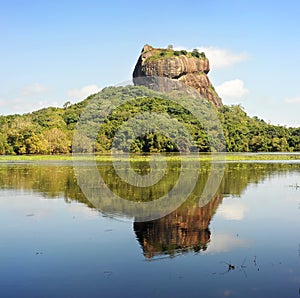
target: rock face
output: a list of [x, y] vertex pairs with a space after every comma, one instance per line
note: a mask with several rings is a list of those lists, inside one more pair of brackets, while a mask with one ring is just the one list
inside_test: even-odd
[[133, 80], [135, 85], [146, 85], [147, 80], [142, 80], [142, 78], [149, 77], [162, 77], [171, 79], [176, 84], [176, 82], [181, 82], [188, 86], [193, 87], [203, 98], [208, 100], [214, 104], [218, 108], [222, 107], [222, 102], [215, 90], [207, 75], [210, 69], [209, 62], [204, 53], [180, 51], [175, 51], [171, 49], [160, 49], [154, 48], [148, 45], [145, 45], [135, 67], [133, 74]]

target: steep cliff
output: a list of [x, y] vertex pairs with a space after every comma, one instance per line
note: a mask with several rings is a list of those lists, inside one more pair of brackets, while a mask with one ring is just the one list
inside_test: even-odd
[[[168, 78], [175, 82], [181, 82], [188, 86], [192, 87], [199, 92], [202, 97], [210, 101], [218, 108], [222, 107], [222, 102], [215, 90], [207, 75], [210, 70], [209, 62], [204, 53], [200, 53], [196, 51], [191, 52], [183, 51], [175, 51], [172, 49], [162, 49], [154, 48], [148, 45], [145, 45], [135, 67], [133, 74], [133, 80], [135, 85], [150, 85], [147, 87], [152, 87], [148, 80], [141, 80], [142, 78], [153, 77], [151, 78], [160, 77]], [[153, 79], [151, 81], [153, 84]]]

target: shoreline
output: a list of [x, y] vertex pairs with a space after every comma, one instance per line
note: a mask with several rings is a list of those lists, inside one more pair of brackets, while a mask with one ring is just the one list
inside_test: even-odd
[[[206, 161], [278, 161], [300, 161], [300, 152], [264, 152], [256, 153], [248, 152], [246, 153], [208, 153], [190, 154], [182, 155], [183, 159]], [[112, 157], [111, 154], [104, 154], [88, 155], [86, 154], [73, 156], [69, 154], [67, 155], [4, 155], [0, 155], [0, 163], [14, 162], [35, 161], [85, 161], [108, 162], [112, 161]], [[114, 161], [117, 160], [124, 161], [129, 160], [134, 162], [143, 161], [149, 161], [151, 156], [164, 157], [163, 160], [174, 161], [179, 161], [182, 157], [178, 154], [153, 154], [114, 154]]]

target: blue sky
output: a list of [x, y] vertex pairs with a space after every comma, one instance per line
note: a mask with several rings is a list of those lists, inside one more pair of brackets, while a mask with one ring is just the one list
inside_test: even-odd
[[0, 114], [21, 113], [52, 105], [61, 106], [67, 101], [76, 102], [106, 86], [117, 84], [131, 79], [133, 68], [143, 46], [147, 43], [157, 47], [162, 47], [172, 44], [176, 47], [190, 49], [199, 48], [205, 50], [211, 64], [210, 78], [226, 104], [241, 104], [251, 116], [256, 115], [274, 124], [281, 124], [289, 126], [300, 126], [300, 85], [299, 80], [300, 58], [300, 2], [296, 0], [278, 1], [244, 1], [240, 0], [198, 1], [91, 1], [32, 1], [0, 0], [0, 32], [1, 36], [0, 59]]

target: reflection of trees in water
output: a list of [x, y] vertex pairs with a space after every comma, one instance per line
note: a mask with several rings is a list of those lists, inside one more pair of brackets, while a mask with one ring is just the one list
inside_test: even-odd
[[[56, 164], [40, 164], [0, 164], [0, 189], [20, 189], [39, 192], [48, 198], [63, 196], [66, 201], [74, 200], [87, 203], [77, 184], [72, 165]], [[299, 164], [271, 163], [227, 163], [223, 179], [218, 193], [227, 194], [241, 195], [248, 183], [258, 183], [274, 175], [281, 175], [291, 171], [299, 171]], [[107, 164], [100, 167], [100, 171], [103, 178], [107, 185], [115, 192], [121, 196], [130, 199], [134, 199], [137, 194], [132, 193], [133, 191], [142, 193], [144, 197], [147, 197], [147, 193], [144, 188], [133, 189], [131, 186], [124, 183], [119, 187], [121, 180], [117, 177], [112, 165]], [[178, 172], [181, 169], [177, 168], [169, 171], [161, 184], [156, 185], [156, 188], [151, 188], [151, 194], [157, 196], [162, 192], [168, 191], [176, 181], [179, 175]], [[210, 170], [209, 164], [201, 163], [201, 172], [195, 190], [191, 195], [197, 197], [202, 190]], [[138, 167], [144, 166], [139, 164]]]
[[63, 197], [67, 203], [73, 200], [78, 201], [86, 204], [91, 207], [93, 207], [84, 196], [77, 184], [72, 166], [60, 165], [47, 165], [39, 164], [41, 165], [31, 164], [16, 164], [0, 165], [0, 189], [21, 189], [27, 191], [40, 193], [47, 199]]
[[[257, 183], [275, 175], [283, 175], [290, 171], [299, 171], [299, 164], [273, 163], [228, 163], [219, 189], [215, 197], [206, 205], [202, 208], [198, 206], [198, 201], [207, 179], [210, 168], [209, 164], [202, 163], [199, 178], [194, 190], [181, 207], [164, 217], [148, 222], [133, 223], [137, 238], [143, 249], [146, 258], [150, 258], [156, 255], [163, 254], [173, 255], [190, 250], [197, 251], [205, 250], [210, 240], [209, 224], [217, 208], [222, 202], [223, 197], [231, 194], [240, 196], [249, 183]], [[13, 165], [5, 164], [0, 165], [0, 189], [19, 189], [41, 193], [45, 198], [64, 197], [66, 202], [77, 201], [84, 203], [91, 208], [95, 208], [85, 197], [77, 184], [72, 166], [63, 164], [41, 164], [17, 164]], [[145, 200], [158, 197], [171, 189], [179, 175], [180, 168], [175, 166], [168, 171], [162, 183], [158, 183], [153, 189], [133, 188], [123, 183], [117, 178], [111, 164], [106, 164], [99, 167], [103, 179], [110, 188], [121, 196], [134, 200], [142, 195]], [[147, 171], [145, 165], [137, 164], [137, 171]]]

